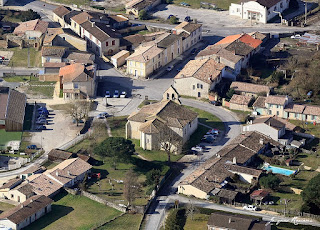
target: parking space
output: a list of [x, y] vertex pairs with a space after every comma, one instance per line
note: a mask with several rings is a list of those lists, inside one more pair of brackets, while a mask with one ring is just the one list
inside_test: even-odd
[[125, 87], [120, 84], [114, 82], [102, 81], [98, 83], [98, 90], [97, 95], [101, 97], [105, 97], [107, 91], [109, 92], [109, 96], [107, 97], [114, 98], [112, 97], [117, 98], [123, 97], [122, 92], [124, 92], [126, 93], [125, 97], [131, 97], [131, 90]]
[[[76, 137], [79, 133], [82, 128], [83, 124], [76, 125], [73, 121], [71, 117], [61, 110], [52, 110], [48, 105], [47, 109], [49, 113], [47, 117], [42, 116], [41, 118], [42, 113], [37, 110], [34, 116], [34, 128], [32, 134], [31, 143], [37, 145], [38, 149], [42, 147], [45, 151], [49, 151], [54, 148], [57, 148], [70, 141]], [[37, 124], [37, 121], [40, 121], [42, 119], [45, 124]], [[40, 126], [45, 126], [46, 129], [36, 128]], [[44, 103], [37, 107], [45, 107]]]

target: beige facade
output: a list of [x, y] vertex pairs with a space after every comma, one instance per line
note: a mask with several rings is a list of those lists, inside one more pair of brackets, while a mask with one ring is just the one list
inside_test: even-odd
[[8, 193], [6, 197], [10, 200], [11, 200], [21, 203], [27, 200], [27, 199], [31, 197], [29, 197], [19, 191], [15, 189], [8, 191]]
[[191, 78], [187, 78], [175, 79], [174, 82], [174, 86], [178, 91], [180, 95], [184, 95], [189, 96], [200, 98], [208, 98], [208, 94], [210, 90], [211, 86], [208, 84], [200, 80], [193, 77], [189, 77]]
[[115, 68], [116, 68], [120, 67], [126, 63], [126, 59], [128, 56], [129, 58], [130, 52], [126, 50], [123, 50], [119, 52], [118, 53], [111, 57], [111, 61]]
[[209, 196], [206, 192], [202, 191], [199, 189], [194, 187], [194, 186], [186, 184], [187, 185], [179, 185], [178, 188], [178, 194], [183, 194], [189, 196], [194, 196], [201, 199], [208, 199], [209, 197]]
[[239, 104], [233, 103], [230, 102], [230, 109], [234, 110], [247, 111], [252, 111], [248, 106], [248, 105]]

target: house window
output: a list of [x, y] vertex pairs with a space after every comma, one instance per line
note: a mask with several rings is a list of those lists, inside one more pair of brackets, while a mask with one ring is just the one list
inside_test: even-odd
[[106, 46], [108, 46], [108, 42], [106, 42]]
[[277, 10], [277, 6], [275, 6], [274, 9], [275, 12]]
[[200, 88], [203, 89], [203, 85], [201, 84], [200, 83]]
[[313, 115], [311, 115], [311, 120], [315, 120], [315, 116]]
[[198, 93], [198, 97], [201, 97], [201, 93], [199, 91]]
[[113, 40], [112, 43], [113, 47], [115, 44], [115, 40]]
[[283, 3], [281, 2], [280, 4], [280, 8], [283, 8]]
[[200, 88], [200, 84], [197, 84], [197, 88]]
[[279, 111], [276, 112], [277, 116], [279, 116]]
[[168, 92], [167, 94], [167, 100], [171, 99], [170, 98], [170, 96]]
[[172, 94], [172, 100], [175, 100], [175, 94]]
[[298, 114], [295, 113], [295, 118], [298, 118]]
[[140, 63], [140, 68], [143, 68], [143, 63]]
[[77, 89], [78, 89], [78, 83], [74, 83], [74, 88]]
[[272, 111], [270, 110], [268, 110], [268, 114], [271, 115], [272, 113]]
[[195, 90], [195, 85], [193, 85], [193, 90]]
[[162, 55], [158, 54], [158, 58], [160, 58], [160, 56]]

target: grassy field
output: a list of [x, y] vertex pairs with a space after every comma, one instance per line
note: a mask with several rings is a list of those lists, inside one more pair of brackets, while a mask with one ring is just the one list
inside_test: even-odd
[[320, 138], [320, 124], [316, 124], [315, 126], [312, 122], [307, 122], [307, 125], [306, 122], [298, 120], [290, 120], [290, 122], [296, 125], [301, 127], [306, 130], [306, 134], [307, 133], [314, 135], [319, 138]]
[[14, 207], [15, 206], [7, 203], [1, 202], [0, 203], [0, 213], [1, 213], [10, 209]]
[[7, 142], [16, 140], [18, 141], [22, 140], [21, 139], [22, 132], [7, 132], [3, 129], [0, 129], [0, 149], [4, 149], [6, 144], [7, 144]]
[[71, 0], [73, 1], [67, 0], [52, 0], [55, 2], [63, 4], [70, 4], [68, 5], [72, 4], [76, 4], [77, 6], [84, 5], [89, 5], [90, 1], [91, 0]]
[[193, 229], [202, 230], [206, 230], [207, 228], [207, 224], [209, 217], [209, 215], [203, 214], [194, 214], [193, 219], [192, 221], [191, 217], [189, 217], [187, 219], [184, 228], [184, 230], [195, 230]]
[[[9, 63], [9, 66], [18, 67], [27, 67], [28, 65], [28, 49], [26, 48], [21, 49], [17, 47], [13, 48], [7, 49], [7, 51], [14, 51], [14, 53]], [[40, 67], [41, 65], [41, 53], [40, 51], [36, 51], [34, 48], [30, 48], [30, 67]]]
[[125, 126], [127, 122], [127, 116], [121, 116], [119, 117], [111, 117], [107, 118], [107, 121], [110, 127], [112, 136], [117, 137], [125, 137]]
[[34, 76], [20, 75], [18, 76], [9, 76], [3, 77], [4, 80], [8, 82], [21, 82], [34, 81], [38, 81], [38, 78]]
[[51, 169], [55, 167], [55, 166], [59, 164], [60, 163], [49, 161], [51, 160], [49, 160], [45, 162], [42, 166], [46, 167], [47, 169]]
[[[239, 3], [239, 0], [211, 0], [207, 1], [199, 0], [174, 0], [174, 4], [180, 5], [181, 2], [184, 2], [190, 4], [190, 7], [193, 8], [200, 8], [200, 3], [203, 2], [212, 3], [216, 5], [216, 7], [224, 10], [228, 10], [231, 3]], [[187, 6], [186, 9], [187, 11]]]
[[124, 230], [122, 229], [129, 230], [137, 230], [142, 219], [142, 214], [126, 214], [124, 215], [119, 217], [115, 220], [109, 223], [104, 226], [97, 229], [98, 230]]
[[42, 217], [38, 220], [24, 229], [29, 230], [38, 229], [53, 230], [57, 230], [55, 229], [64, 230], [74, 229], [81, 230], [86, 230], [103, 223], [121, 214], [121, 212], [106, 206], [82, 196], [76, 196], [64, 193], [60, 193], [55, 197], [55, 201], [52, 205], [52, 212]]
[[54, 90], [54, 83], [56, 82], [30, 82], [28, 87], [27, 90], [27, 94], [38, 95], [40, 95], [46, 98], [53, 98]]

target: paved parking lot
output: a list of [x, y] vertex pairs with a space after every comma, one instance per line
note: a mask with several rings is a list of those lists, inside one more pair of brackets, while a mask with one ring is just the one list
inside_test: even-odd
[[48, 117], [48, 121], [47, 130], [38, 131], [34, 131], [31, 139], [31, 143], [36, 145], [43, 148], [47, 152], [54, 148], [57, 148], [65, 143], [70, 141], [75, 138], [80, 131], [82, 127], [81, 126], [77, 127], [75, 123], [74, 125], [70, 116], [66, 115], [64, 111], [56, 110], [51, 110], [49, 106], [47, 106], [50, 113]]

